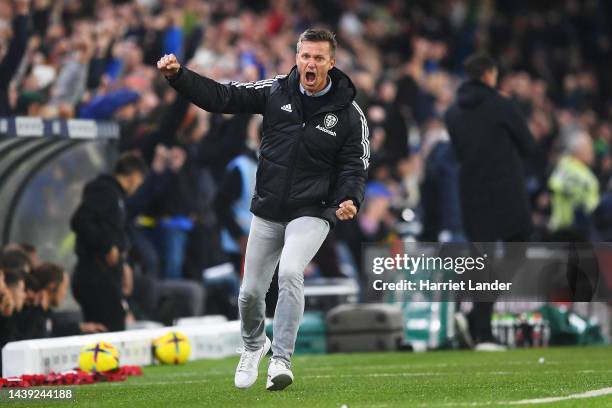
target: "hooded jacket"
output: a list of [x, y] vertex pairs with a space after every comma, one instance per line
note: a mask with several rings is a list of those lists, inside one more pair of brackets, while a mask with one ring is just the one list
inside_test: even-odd
[[530, 209], [523, 171], [522, 159], [534, 151], [535, 143], [524, 119], [512, 102], [481, 81], [468, 81], [459, 88], [456, 102], [450, 107], [445, 116], [446, 124], [459, 166], [459, 178], [461, 203], [464, 227], [468, 238], [473, 241], [490, 241], [528, 235], [531, 229], [531, 218]]
[[127, 219], [126, 208], [125, 204], [126, 194], [114, 176], [105, 174], [99, 176], [85, 186], [81, 202], [71, 219], [71, 227], [76, 235], [76, 252], [80, 262], [89, 259], [103, 259], [114, 245], [122, 252], [128, 249], [128, 239], [125, 231]]
[[274, 221], [287, 222], [301, 216], [313, 216], [326, 219], [332, 227], [336, 221], [335, 212], [341, 202], [350, 198], [358, 209], [362, 202], [370, 152], [366, 117], [354, 100], [356, 90], [349, 77], [335, 67], [328, 72], [332, 82], [331, 96], [309, 117], [304, 117], [299, 91], [299, 75], [296, 66], [286, 75], [255, 82], [221, 84], [182, 67], [178, 73], [169, 79], [170, 84], [182, 95], [196, 105], [207, 111], [222, 113], [257, 113], [263, 115], [263, 133], [256, 177], [256, 188], [251, 204], [251, 211], [257, 216]]

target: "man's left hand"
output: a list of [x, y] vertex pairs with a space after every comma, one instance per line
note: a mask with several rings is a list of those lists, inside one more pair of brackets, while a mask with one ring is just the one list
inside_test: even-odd
[[130, 296], [133, 291], [134, 282], [133, 271], [131, 267], [128, 263], [123, 264], [122, 285], [122, 291], [125, 296]]
[[81, 333], [86, 334], [97, 333], [106, 332], [109, 330], [103, 324], [94, 322], [83, 322], [79, 323], [79, 329]]
[[352, 200], [347, 200], [340, 203], [338, 210], [336, 210], [336, 215], [338, 219], [343, 220], [349, 220], [354, 218], [357, 213], [357, 209]]

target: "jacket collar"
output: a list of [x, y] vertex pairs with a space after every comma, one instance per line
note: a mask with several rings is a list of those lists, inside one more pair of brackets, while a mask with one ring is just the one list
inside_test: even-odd
[[[318, 111], [330, 111], [342, 109], [349, 105], [354, 100], [356, 93], [356, 88], [348, 76], [338, 68], [334, 67], [328, 74], [330, 77], [333, 84], [331, 99], [329, 103]], [[287, 76], [278, 80], [282, 88], [292, 95], [299, 96], [299, 74], [296, 66], [294, 66]]]
[[328, 79], [327, 84], [323, 89], [319, 91], [314, 93], [310, 93], [304, 88], [303, 87], [301, 83], [299, 83], [299, 89], [302, 94], [313, 97], [317, 97], [322, 96], [328, 93], [331, 89], [333, 85], [333, 81], [332, 81], [330, 76], [328, 74], [327, 79]]
[[119, 182], [116, 177], [110, 174], [103, 174], [98, 177], [98, 180], [104, 183], [108, 184], [117, 190], [124, 199], [127, 195], [126, 191], [123, 188]]

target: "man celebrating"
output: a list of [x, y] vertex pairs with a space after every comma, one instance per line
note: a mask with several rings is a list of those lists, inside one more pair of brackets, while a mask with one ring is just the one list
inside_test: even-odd
[[[336, 219], [347, 220], [355, 216], [362, 201], [369, 160], [368, 130], [365, 116], [354, 100], [356, 90], [348, 76], [335, 67], [336, 40], [334, 34], [326, 30], [309, 29], [301, 34], [297, 43], [296, 65], [287, 75], [255, 82], [222, 84], [201, 76], [180, 65], [174, 55], [166, 55], [158, 61], [158, 68], [179, 93], [201, 108], [211, 112], [230, 113], [258, 113], [264, 115], [263, 133], [251, 211], [254, 215], [247, 244], [244, 276], [239, 297], [239, 306], [244, 350], [236, 371], [235, 384], [237, 388], [248, 388], [257, 380], [259, 363], [271, 346], [273, 354], [268, 371], [267, 390], [282, 390], [293, 382], [290, 362], [304, 308], [303, 271], [318, 250]], [[279, 294], [273, 326], [274, 340], [272, 346], [264, 332], [265, 297], [277, 264], [279, 268]]]

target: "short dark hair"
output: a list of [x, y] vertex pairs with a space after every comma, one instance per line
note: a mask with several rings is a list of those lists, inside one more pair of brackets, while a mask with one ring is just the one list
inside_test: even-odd
[[64, 278], [64, 269], [60, 266], [56, 264], [47, 262], [43, 263], [34, 269], [32, 273], [38, 282], [41, 289], [47, 287], [49, 284], [54, 283], [58, 284], [62, 282]]
[[38, 292], [41, 290], [41, 286], [37, 278], [31, 273], [29, 274], [25, 274], [25, 284], [26, 290], [29, 290], [34, 292]]
[[497, 64], [493, 58], [485, 54], [473, 54], [466, 59], [464, 63], [464, 68], [468, 77], [473, 80], [481, 79], [484, 74], [489, 71], [493, 69], [497, 69]]
[[25, 253], [30, 254], [35, 253], [37, 252], [37, 248], [33, 244], [21, 242], [22, 243], [18, 243], [18, 245]]
[[114, 170], [114, 175], [120, 175], [127, 176], [136, 173], [146, 174], [148, 170], [146, 163], [140, 155], [132, 153], [124, 153], [118, 160], [115, 165]]
[[0, 267], [6, 271], [20, 271], [27, 272], [31, 270], [32, 266], [31, 261], [28, 255], [22, 249], [10, 246], [4, 249], [0, 254]]
[[12, 270], [14, 271], [9, 271], [5, 272], [4, 277], [5, 282], [6, 286], [11, 287], [15, 286], [19, 281], [25, 281], [25, 273], [19, 270]]
[[337, 41], [334, 33], [329, 30], [325, 29], [319, 29], [309, 28], [300, 35], [296, 47], [296, 52], [300, 53], [299, 52], [302, 41], [321, 42], [325, 41], [329, 43], [330, 53], [331, 56], [334, 57], [337, 46]]

